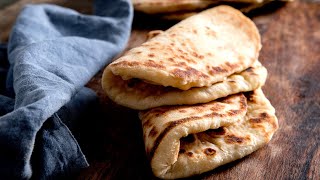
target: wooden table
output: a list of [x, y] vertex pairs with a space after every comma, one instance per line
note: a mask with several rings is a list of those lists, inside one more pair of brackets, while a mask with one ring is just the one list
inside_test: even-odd
[[[290, 3], [270, 6], [260, 11], [249, 14], [258, 27], [261, 34], [263, 47], [259, 59], [267, 67], [269, 74], [266, 84], [263, 88], [264, 92], [275, 108], [280, 127], [269, 144], [245, 158], [223, 166], [192, 179], [320, 179], [320, 2], [315, 1], [297, 1]], [[137, 117], [137, 112], [123, 107], [117, 106], [106, 97], [100, 86], [101, 71], [86, 85], [98, 93], [101, 104], [101, 118], [88, 120], [82, 127], [82, 131], [80, 143], [91, 165], [91, 166], [74, 176], [78, 179], [156, 179], [152, 174], [147, 160], [145, 156], [140, 123]], [[147, 32], [156, 29], [166, 29], [175, 23], [136, 15], [134, 22], [132, 33], [127, 49], [134, 47], [145, 41]], [[84, 12], [90, 12], [88, 2], [76, 7], [70, 3], [68, 5]], [[60, 0], [60, 5], [65, 5], [65, 1]], [[0, 39], [7, 39], [4, 35]], [[15, 12], [19, 10], [18, 5]]]

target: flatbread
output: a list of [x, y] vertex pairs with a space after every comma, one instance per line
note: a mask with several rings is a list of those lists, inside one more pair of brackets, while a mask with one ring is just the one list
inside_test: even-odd
[[216, 3], [216, 1], [210, 0], [174, 0], [176, 1], [170, 0], [132, 0], [133, 5], [135, 10], [143, 12], [149, 14], [153, 14], [162, 13], [167, 12], [165, 13], [171, 12], [175, 12], [183, 10], [187, 10], [191, 11], [198, 10], [206, 8], [211, 5]]
[[[262, 7], [269, 3], [275, 1], [273, 0], [265, 0], [259, 3], [257, 2], [251, 2], [247, 3], [243, 2], [226, 2], [221, 4], [223, 4], [228, 3], [226, 4], [235, 8], [244, 13], [248, 13], [254, 10]], [[199, 13], [199, 11], [177, 11], [179, 12], [175, 12], [163, 13], [156, 15], [162, 19], [176, 21], [180, 21], [187, 18]]]
[[228, 6], [218, 6], [218, 7], [207, 10], [182, 21], [169, 29], [146, 42], [140, 46], [132, 49], [124, 55], [109, 65], [108, 68], [114, 75], [120, 76], [125, 80], [133, 78], [141, 79], [151, 84], [174, 87], [183, 90], [187, 90], [193, 87], [200, 87], [209, 86], [215, 83], [222, 81], [227, 77], [235, 73], [238, 73], [250, 67], [256, 60], [261, 49], [260, 36], [256, 27], [252, 21], [237, 10]]
[[267, 77], [267, 70], [257, 60], [253, 66], [240, 73], [234, 74], [228, 77], [224, 80], [207, 87], [192, 88], [184, 91], [176, 88], [150, 84], [138, 79], [123, 80], [120, 76], [114, 76], [108, 68], [104, 72], [102, 82], [103, 87], [110, 99], [119, 104], [133, 109], [142, 110], [167, 105], [177, 105], [190, 104], [205, 103], [223, 97], [241, 92], [251, 91], [260, 87], [263, 86]]
[[270, 141], [274, 133], [278, 127], [278, 123], [274, 109], [268, 100], [264, 95], [261, 89], [243, 94], [241, 93], [204, 104], [185, 106], [172, 106], [160, 107], [145, 111], [140, 111], [139, 116], [142, 122], [145, 146], [146, 152], [150, 160], [152, 170], [155, 176], [166, 179], [171, 179], [187, 177], [209, 171], [219, 166], [241, 158], [255, 151], [263, 146]]
[[222, 5], [222, 4], [227, 5], [234, 7], [244, 13], [248, 13], [253, 10], [260, 8], [271, 2], [282, 1], [280, 2], [290, 1], [294, 0], [178, 0], [174, 1], [170, 0], [132, 0], [133, 5], [135, 10], [141, 12], [151, 15], [156, 15], [162, 19], [178, 21], [185, 19], [196, 14], [205, 9], [215, 6]]
[[[135, 10], [138, 11], [148, 14], [169, 14], [173, 13], [197, 11], [203, 10], [212, 6], [227, 3], [233, 3], [250, 5], [259, 4], [263, 4], [268, 1], [275, 1], [273, 0], [173, 0], [132, 0], [133, 5]], [[284, 0], [287, 1], [289, 0]]]

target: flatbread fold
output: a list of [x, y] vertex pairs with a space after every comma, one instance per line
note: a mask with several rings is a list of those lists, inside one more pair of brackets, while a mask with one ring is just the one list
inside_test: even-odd
[[145, 111], [140, 111], [139, 116], [142, 121], [143, 130], [146, 152], [150, 160], [153, 173], [158, 177], [166, 179], [171, 179], [187, 177], [205, 172], [227, 163], [243, 157], [253, 152], [269, 142], [278, 127], [278, 124], [274, 109], [260, 88], [247, 93], [241, 93], [216, 100], [209, 103], [203, 104], [183, 106], [172, 106], [160, 107]]
[[239, 73], [229, 76], [222, 81], [209, 86], [192, 88], [184, 91], [173, 87], [166, 87], [159, 85], [150, 84], [138, 79], [123, 80], [120, 76], [114, 76], [108, 68], [104, 73], [103, 86], [110, 99], [119, 104], [134, 109], [143, 110], [166, 105], [179, 105], [203, 103], [209, 102], [216, 99], [241, 92], [251, 91], [264, 85], [267, 77], [267, 69], [261, 65], [257, 60], [253, 66]]
[[[257, 60], [261, 46], [259, 33], [256, 27], [252, 21], [237, 10], [228, 6], [219, 6], [205, 11], [204, 11], [179, 23], [167, 30], [158, 34], [140, 46], [132, 49], [124, 55], [109, 65], [105, 70], [102, 79], [102, 85], [108, 96], [117, 103], [139, 110], [150, 108], [162, 105], [187, 104], [201, 103], [213, 100], [212, 97], [217, 98], [242, 91], [250, 91], [263, 85], [266, 77], [266, 69], [258, 63]], [[254, 75], [246, 78], [245, 69], [251, 69]], [[146, 87], [149, 89], [145, 93], [138, 87]], [[176, 98], [172, 97], [178, 92], [184, 94]], [[195, 95], [193, 99], [190, 97], [184, 98], [189, 95]], [[155, 88], [153, 87], [157, 87], [156, 92], [161, 94], [154, 94]], [[136, 102], [137, 99], [146, 103]], [[166, 95], [164, 99], [159, 96]], [[197, 99], [195, 96], [203, 96]], [[133, 84], [134, 88], [130, 88]]]
[[138, 78], [152, 84], [175, 87], [184, 90], [190, 89], [192, 87], [198, 87], [209, 86], [222, 80], [233, 73], [240, 72], [251, 66], [256, 61], [261, 47], [260, 40], [260, 36], [256, 27], [252, 21], [237, 10], [228, 6], [220, 6], [202, 12], [183, 21], [175, 25], [169, 29], [146, 42], [140, 46], [132, 49], [126, 54], [109, 65], [108, 67], [114, 75], [119, 75], [125, 80], [133, 78]]
[[[140, 46], [132, 49], [106, 67], [102, 77], [102, 87], [111, 100], [121, 105], [134, 109], [140, 110], [139, 117], [142, 123], [145, 148], [154, 175], [160, 178], [169, 179], [188, 177], [208, 171], [227, 163], [241, 158], [253, 152], [269, 142], [278, 127], [278, 123], [274, 109], [261, 90], [267, 78], [267, 70], [258, 60], [259, 53], [261, 46], [259, 33], [253, 22], [239, 11], [229, 6], [219, 6], [202, 12], [184, 20], [165, 31], [154, 31], [148, 34], [149, 39]], [[191, 3], [192, 1], [170, 1]], [[197, 0], [193, 3], [200, 3], [205, 1]], [[165, 4], [169, 1], [161, 1]]]

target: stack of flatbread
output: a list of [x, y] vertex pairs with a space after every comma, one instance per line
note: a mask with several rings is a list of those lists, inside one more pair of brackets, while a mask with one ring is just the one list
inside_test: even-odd
[[152, 38], [138, 47], [132, 49], [108, 66], [103, 73], [102, 86], [109, 98], [121, 105], [134, 109], [140, 110], [139, 115], [142, 123], [146, 154], [150, 160], [153, 173], [158, 177], [168, 179], [187, 177], [205, 172], [227, 163], [243, 157], [253, 152], [268, 143], [277, 129], [278, 124], [274, 109], [261, 90], [266, 80], [268, 70], [257, 60], [261, 46], [259, 33], [254, 23], [239, 11], [228, 6], [220, 6], [204, 11], [182, 21], [164, 32], [158, 31], [151, 34]]
[[242, 12], [247, 13], [255, 9], [262, 7], [267, 4], [271, 2], [280, 1], [293, 1], [291, 0], [132, 0], [133, 5], [135, 10], [148, 14], [153, 15], [157, 15], [165, 19], [177, 20], [181, 20], [191, 16], [205, 9], [215, 6], [219, 5], [224, 4], [230, 5], [238, 9]]

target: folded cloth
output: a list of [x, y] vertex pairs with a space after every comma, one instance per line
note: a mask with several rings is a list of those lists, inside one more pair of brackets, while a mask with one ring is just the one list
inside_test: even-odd
[[[41, 179], [65, 177], [82, 168], [89, 165], [77, 142], [67, 125], [71, 125], [77, 117], [65, 113], [83, 113], [86, 106], [95, 100], [95, 96], [93, 92], [82, 87], [117, 54], [124, 48], [130, 33], [133, 13], [131, 5], [127, 0], [96, 0], [94, 8], [94, 15], [83, 15], [69, 9], [47, 4], [26, 6], [19, 15], [10, 35], [7, 52], [9, 64], [2, 52], [7, 48], [1, 44], [0, 51], [0, 71], [1, 75], [0, 96], [0, 173], [1, 179], [27, 179], [32, 178]], [[7, 82], [2, 82], [5, 75]]]

